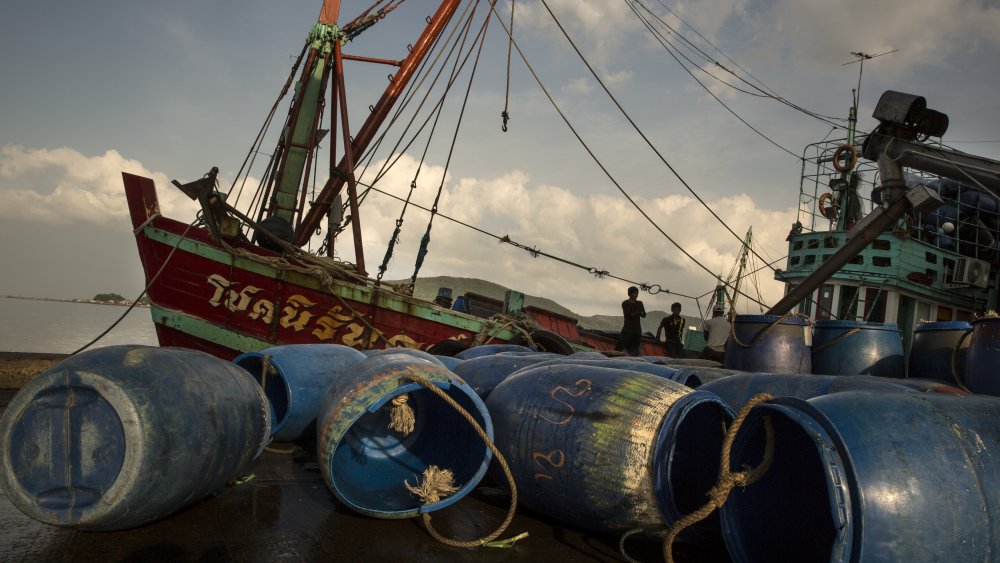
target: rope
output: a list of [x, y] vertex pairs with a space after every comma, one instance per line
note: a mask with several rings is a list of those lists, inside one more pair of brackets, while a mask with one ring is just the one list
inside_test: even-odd
[[818, 346], [813, 347], [812, 352], [814, 354], [818, 352], [836, 344], [857, 333], [861, 332], [861, 328], [856, 327], [835, 338]]
[[509, 99], [510, 73], [513, 41], [512, 37], [514, 24], [514, 12], [516, 4], [516, 0], [511, 0], [511, 6], [510, 29], [511, 35], [508, 46], [506, 70], [505, 99], [504, 108], [501, 113], [502, 121], [502, 131], [507, 133], [508, 127], [509, 115], [508, 111]]
[[751, 398], [742, 408], [726, 433], [721, 453], [721, 460], [718, 480], [715, 486], [708, 492], [709, 500], [703, 507], [675, 522], [668, 531], [663, 546], [663, 554], [667, 563], [673, 563], [672, 545], [677, 536], [686, 528], [701, 521], [723, 505], [734, 486], [745, 487], [760, 479], [769, 469], [774, 459], [774, 435], [773, 422], [769, 416], [764, 416], [764, 426], [766, 441], [763, 459], [757, 468], [734, 472], [730, 468], [730, 451], [735, 437], [752, 408], [759, 404], [773, 400], [773, 395], [762, 393]]
[[404, 480], [405, 487], [412, 493], [420, 497], [421, 501], [426, 504], [439, 502], [441, 499], [457, 492], [461, 488], [454, 484], [454, 475], [452, 471], [447, 469], [442, 469], [435, 465], [431, 465], [426, 468], [423, 473], [423, 482], [415, 486], [411, 486], [408, 482]]
[[403, 434], [404, 436], [412, 433], [415, 427], [415, 416], [412, 408], [408, 404], [408, 396], [404, 394], [396, 397], [392, 399], [391, 404], [389, 429]]
[[478, 346], [491, 343], [501, 331], [510, 328], [520, 333], [526, 342], [528, 347], [534, 348], [535, 344], [530, 333], [535, 327], [529, 322], [527, 318], [513, 318], [509, 315], [505, 314], [499, 314], [487, 319], [479, 333], [474, 338], [472, 346]]
[[[496, 460], [500, 465], [509, 483], [511, 490], [511, 502], [506, 517], [495, 531], [481, 538], [474, 540], [455, 540], [443, 537], [432, 527], [430, 514], [425, 512], [422, 516], [422, 521], [429, 534], [437, 541], [446, 545], [463, 548], [470, 548], [483, 546], [493, 541], [505, 531], [512, 521], [516, 510], [518, 497], [516, 485], [514, 478], [505, 459], [493, 442], [481, 427], [464, 408], [430, 381], [421, 376], [410, 374], [402, 378], [418, 383], [441, 398], [465, 418], [492, 452]], [[521, 538], [528, 534], [521, 534]]]
[[[410, 283], [415, 283], [427, 252], [434, 218], [438, 211], [438, 206], [457, 141], [459, 132], [470, 96], [472, 86], [478, 67], [482, 50], [485, 43], [486, 33], [490, 18], [486, 17], [479, 33], [478, 39], [479, 43], [471, 70], [465, 93], [458, 116], [441, 179], [440, 183], [431, 208], [430, 216], [425, 233], [422, 238]], [[490, 9], [494, 9], [493, 3]]]
[[[75, 350], [69, 355], [75, 355], [85, 350], [100, 340], [118, 325], [134, 308], [163, 272], [178, 248], [180, 244], [185, 238], [190, 229], [199, 221], [196, 219], [187, 226], [159, 269], [146, 285], [142, 291], [123, 313], [111, 325], [92, 340]], [[151, 221], [155, 217], [160, 215], [155, 214], [143, 223], [143, 227]]]
[[632, 536], [645, 532], [646, 530], [640, 528], [626, 531], [620, 538], [618, 546], [619, 548], [619, 552], [628, 563], [641, 563], [630, 556], [626, 553], [625, 542]]
[[740, 347], [747, 348], [754, 346], [757, 342], [772, 330], [785, 319], [791, 317], [797, 317], [806, 318], [807, 322], [809, 322], [808, 317], [795, 313], [785, 313], [779, 317], [765, 329], [754, 336], [750, 343], [743, 343], [736, 334], [735, 328], [736, 324], [735, 322], [731, 323], [730, 335], [732, 338]]

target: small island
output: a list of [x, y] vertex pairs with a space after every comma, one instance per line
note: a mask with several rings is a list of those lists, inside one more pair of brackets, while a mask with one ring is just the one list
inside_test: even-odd
[[4, 295], [3, 298], [61, 302], [80, 303], [126, 306], [149, 307], [150, 303], [147, 295], [143, 294], [141, 298], [137, 301], [126, 298], [116, 293], [100, 293], [89, 299], [65, 299], [45, 297], [20, 296], [16, 295]]

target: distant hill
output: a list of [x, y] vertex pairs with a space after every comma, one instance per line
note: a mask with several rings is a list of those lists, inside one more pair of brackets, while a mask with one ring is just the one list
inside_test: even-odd
[[[452, 288], [452, 295], [456, 296], [471, 292], [503, 301], [507, 288], [498, 284], [480, 279], [444, 276], [418, 278], [414, 291], [414, 296], [429, 301], [433, 301], [441, 287]], [[580, 327], [600, 330], [619, 331], [623, 325], [622, 315], [604, 315], [582, 316], [550, 299], [525, 294], [525, 304], [548, 310], [577, 319]], [[655, 334], [660, 321], [664, 317], [670, 315], [665, 310], [647, 311], [647, 317], [641, 320], [643, 331]], [[700, 327], [700, 319], [684, 315], [689, 327]], [[394, 281], [389, 283], [405, 283], [402, 281]]]

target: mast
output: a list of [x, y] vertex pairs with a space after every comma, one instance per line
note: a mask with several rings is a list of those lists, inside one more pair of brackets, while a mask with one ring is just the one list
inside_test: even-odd
[[[354, 179], [354, 156], [364, 153], [396, 101], [435, 41], [441, 34], [460, 4], [461, 0], [443, 0], [406, 58], [399, 63], [399, 70], [392, 78], [382, 96], [356, 134], [351, 138], [346, 118], [346, 102], [344, 95], [343, 59], [348, 57], [340, 53], [339, 44], [332, 50], [336, 71], [332, 73], [339, 96], [345, 150], [344, 155], [305, 216], [295, 229], [294, 244], [301, 246], [306, 244], [327, 213], [334, 199], [347, 183], [353, 233], [355, 240], [356, 262], [359, 272], [364, 272], [359, 219], [357, 209], [357, 192]], [[321, 17], [335, 11], [327, 8], [333, 5], [339, 4], [339, 0], [326, 0]]]

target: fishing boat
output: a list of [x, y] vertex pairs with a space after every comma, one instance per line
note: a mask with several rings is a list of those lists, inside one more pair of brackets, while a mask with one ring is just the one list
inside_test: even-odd
[[[390, 60], [345, 53], [345, 48], [354, 39], [389, 16], [400, 3], [378, 3], [348, 21], [340, 17], [340, 1], [326, 0], [280, 95], [291, 94], [287, 118], [248, 211], [235, 208], [242, 185], [224, 192], [219, 189], [217, 167], [195, 181], [173, 184], [202, 206], [197, 222], [188, 224], [161, 215], [155, 183], [149, 178], [123, 173], [124, 185], [160, 345], [193, 348], [225, 358], [279, 344], [304, 343], [337, 343], [359, 348], [407, 347], [450, 354], [475, 342], [516, 342], [555, 352], [614, 348], [614, 339], [577, 328], [575, 319], [536, 307], [525, 307], [523, 295], [515, 291], [478, 309], [469, 306], [475, 296], [463, 296], [464, 307], [444, 287], [434, 302], [413, 297], [416, 270], [410, 283], [392, 284], [381, 280], [399, 234], [400, 219], [378, 274], [371, 276], [362, 243], [360, 206], [365, 195], [357, 181], [359, 163], [366, 162], [372, 148], [387, 142], [381, 127], [396, 118], [400, 103], [417, 103], [411, 89], [416, 81], [433, 80], [429, 58], [456, 44], [441, 39], [445, 30], [455, 33], [460, 0], [444, 0], [428, 19], [421, 35], [409, 46], [400, 45], [402, 59]], [[345, 61], [392, 68], [389, 83], [358, 129], [351, 126], [343, 66]], [[342, 230], [352, 235], [353, 263], [337, 259], [334, 250]], [[322, 158], [320, 141], [329, 143], [328, 180], [313, 186]], [[241, 173], [245, 179], [265, 133], [263, 127]], [[663, 346], [647, 337], [641, 353], [663, 355]], [[326, 221], [322, 245], [316, 253], [305, 249]], [[460, 32], [471, 38], [471, 19], [462, 19]], [[423, 260], [430, 231], [428, 226], [415, 271]]]
[[[861, 138], [854, 135], [855, 104], [847, 137], [814, 143], [804, 149], [798, 217], [788, 236], [788, 253], [785, 267], [775, 273], [775, 279], [786, 283], [786, 297], [771, 311], [782, 313], [792, 310], [815, 321], [829, 319], [898, 325], [906, 352], [910, 351], [914, 329], [921, 323], [969, 321], [997, 307], [1000, 254], [1000, 162], [951, 149], [939, 141], [947, 128], [948, 116], [929, 108], [922, 96], [890, 91], [883, 94], [872, 115], [881, 123], [875, 131]], [[886, 216], [895, 203], [894, 218]]]

